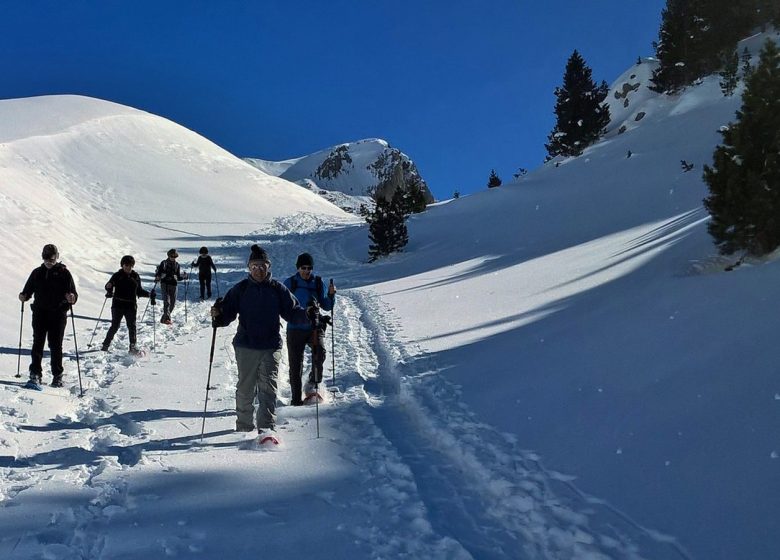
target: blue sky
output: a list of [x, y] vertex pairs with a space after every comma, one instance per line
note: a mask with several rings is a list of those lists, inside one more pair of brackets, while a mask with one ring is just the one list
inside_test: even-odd
[[585, 58], [597, 79], [610, 83], [640, 56], [652, 55], [652, 42], [656, 37], [664, 0], [566, 0], [554, 2], [495, 0], [406, 1], [347, 0], [269, 1], [48, 1], [22, 0], [5, 4], [0, 24], [0, 99], [69, 92], [107, 99], [167, 117], [201, 134], [237, 155], [277, 160], [305, 155], [335, 144], [370, 137], [384, 138], [414, 159], [437, 199], [448, 198], [456, 189], [464, 194], [484, 189], [492, 167], [506, 181], [518, 167], [535, 168], [543, 161], [546, 137], [553, 125], [554, 88], [560, 84], [566, 61], [575, 47]]

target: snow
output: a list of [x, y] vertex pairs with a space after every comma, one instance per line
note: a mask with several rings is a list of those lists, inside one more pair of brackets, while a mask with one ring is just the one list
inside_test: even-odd
[[[780, 276], [776, 256], [746, 262], [729, 273], [722, 270], [737, 259], [718, 257], [707, 234], [701, 169], [739, 105], [739, 96], [723, 97], [714, 76], [674, 97], [661, 97], [639, 88], [617, 127], [578, 159], [556, 159], [511, 184], [435, 205], [409, 222], [408, 250], [368, 265], [366, 224], [307, 190], [259, 170], [173, 122], [133, 109], [84, 97], [57, 96], [0, 102], [0, 235], [6, 261], [0, 319], [0, 527], [0, 558], [18, 559], [281, 556], [288, 558], [653, 558], [774, 558], [780, 542], [778, 319], [772, 301]], [[146, 321], [138, 326], [146, 357], [126, 357], [127, 333], [122, 326], [108, 355], [86, 346], [96, 325], [98, 341], [107, 328], [102, 286], [126, 252], [134, 255], [145, 286], [168, 248], [177, 247], [186, 265], [205, 244], [217, 263], [220, 293], [244, 276], [248, 247], [257, 241], [269, 251], [277, 279], [292, 273], [296, 254], [308, 250], [323, 278], [334, 278], [339, 291], [335, 312], [335, 372], [327, 358], [325, 401], [320, 407], [290, 407], [286, 362], [280, 370], [279, 447], [256, 446], [250, 434], [233, 433], [235, 364], [230, 342], [234, 328], [217, 329], [203, 440], [201, 430], [212, 336], [207, 303], [196, 302], [189, 282], [186, 320], [182, 285], [172, 327]], [[74, 308], [84, 397], [79, 390], [71, 323], [66, 333], [66, 388], [31, 392], [15, 382], [21, 307], [16, 297], [46, 242], [55, 242], [82, 295]], [[25, 374], [31, 340], [29, 309], [25, 307], [21, 367]], [[680, 170], [681, 158], [697, 165], [693, 174]]]

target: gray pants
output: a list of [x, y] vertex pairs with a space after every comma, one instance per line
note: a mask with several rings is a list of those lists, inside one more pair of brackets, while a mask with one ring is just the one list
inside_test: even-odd
[[[234, 346], [238, 370], [238, 381], [236, 387], [236, 410], [237, 416], [236, 429], [251, 429], [255, 424], [258, 430], [274, 428], [278, 370], [282, 355], [281, 350], [256, 350], [242, 347]], [[257, 396], [259, 404], [256, 414], [256, 422], [253, 421], [254, 405], [255, 396]]]

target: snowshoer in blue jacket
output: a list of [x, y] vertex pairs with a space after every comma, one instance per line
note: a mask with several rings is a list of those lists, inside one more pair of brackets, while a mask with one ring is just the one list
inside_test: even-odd
[[[326, 357], [326, 347], [324, 337], [326, 321], [288, 322], [286, 335], [289, 369], [289, 379], [292, 395], [290, 404], [296, 407], [304, 403], [301, 395], [304, 352], [307, 345], [312, 349], [312, 366], [304, 392], [307, 396], [315, 393], [314, 387], [322, 381], [323, 367]], [[331, 282], [326, 292], [322, 278], [313, 274], [314, 261], [310, 253], [301, 253], [296, 260], [296, 274], [286, 279], [284, 284], [302, 304], [308, 307], [314, 305], [325, 311], [332, 311], [335, 300], [336, 288]]]
[[[252, 432], [256, 428], [261, 435], [274, 433], [278, 369], [281, 358], [282, 339], [280, 333], [281, 326], [280, 317], [292, 323], [306, 323], [309, 315], [314, 316], [316, 309], [304, 310], [285, 286], [271, 277], [271, 262], [265, 250], [253, 244], [248, 261], [249, 276], [232, 287], [211, 309], [214, 327], [226, 327], [238, 317], [238, 326], [233, 341], [238, 371], [238, 380], [236, 388], [236, 432]], [[253, 419], [255, 395], [258, 399], [259, 406]]]

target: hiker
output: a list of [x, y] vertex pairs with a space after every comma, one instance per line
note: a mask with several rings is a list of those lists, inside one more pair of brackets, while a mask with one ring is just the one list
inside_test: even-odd
[[[275, 430], [275, 413], [278, 369], [281, 358], [282, 339], [280, 333], [280, 317], [289, 322], [300, 323], [308, 321], [307, 314], [313, 316], [315, 309], [302, 309], [298, 302], [284, 285], [271, 277], [271, 263], [265, 250], [257, 245], [252, 245], [248, 263], [249, 275], [231, 288], [224, 297], [217, 300], [211, 310], [214, 327], [225, 327], [239, 316], [238, 327], [233, 341], [238, 371], [238, 380], [236, 388], [236, 431], [243, 432], [253, 431], [256, 427], [260, 436], [272, 434]], [[258, 399], [259, 406], [253, 419], [255, 395]]]
[[133, 269], [135, 262], [134, 257], [130, 255], [124, 255], [120, 261], [121, 268], [113, 274], [105, 286], [106, 291], [105, 298], [112, 298], [111, 314], [112, 318], [111, 325], [102, 344], [101, 351], [108, 351], [111, 342], [119, 328], [123, 317], [127, 326], [129, 337], [129, 353], [138, 354], [136, 331], [137, 297], [149, 297], [151, 305], [155, 304], [155, 290], [149, 292], [143, 289], [139, 275]]
[[[302, 377], [304, 354], [307, 344], [311, 349], [312, 366], [304, 392], [307, 397], [316, 394], [315, 386], [322, 381], [323, 366], [326, 358], [325, 335], [326, 321], [314, 321], [287, 322], [286, 336], [289, 370], [289, 378], [292, 397], [290, 404], [297, 407], [303, 404], [302, 395]], [[302, 305], [308, 307], [312, 305], [317, 306], [326, 311], [331, 311], [334, 307], [336, 288], [331, 282], [326, 292], [321, 277], [313, 274], [314, 258], [308, 253], [302, 253], [296, 260], [296, 274], [286, 279], [283, 284], [289, 289]]]
[[171, 324], [171, 314], [176, 303], [177, 282], [187, 278], [187, 273], [181, 270], [179, 263], [175, 261], [179, 256], [176, 249], [170, 249], [167, 253], [168, 258], [160, 263], [156, 270], [155, 283], [159, 282], [163, 297], [163, 312], [160, 323]]
[[217, 269], [211, 257], [208, 253], [208, 248], [204, 246], [200, 248], [198, 258], [191, 263], [193, 267], [197, 266], [200, 288], [200, 301], [204, 301], [204, 292], [209, 299], [212, 297], [211, 282], [211, 274], [212, 270], [216, 273]]
[[71, 306], [76, 303], [78, 296], [73, 278], [64, 264], [58, 262], [59, 255], [57, 247], [51, 243], [43, 246], [42, 255], [43, 264], [32, 271], [19, 297], [20, 301], [25, 302], [34, 296], [34, 301], [31, 305], [32, 313], [33, 341], [31, 353], [31, 363], [29, 367], [30, 382], [40, 386], [42, 379], [42, 362], [44, 344], [47, 340], [51, 357], [52, 387], [62, 387], [63, 361], [62, 345], [67, 321], [67, 313]]

